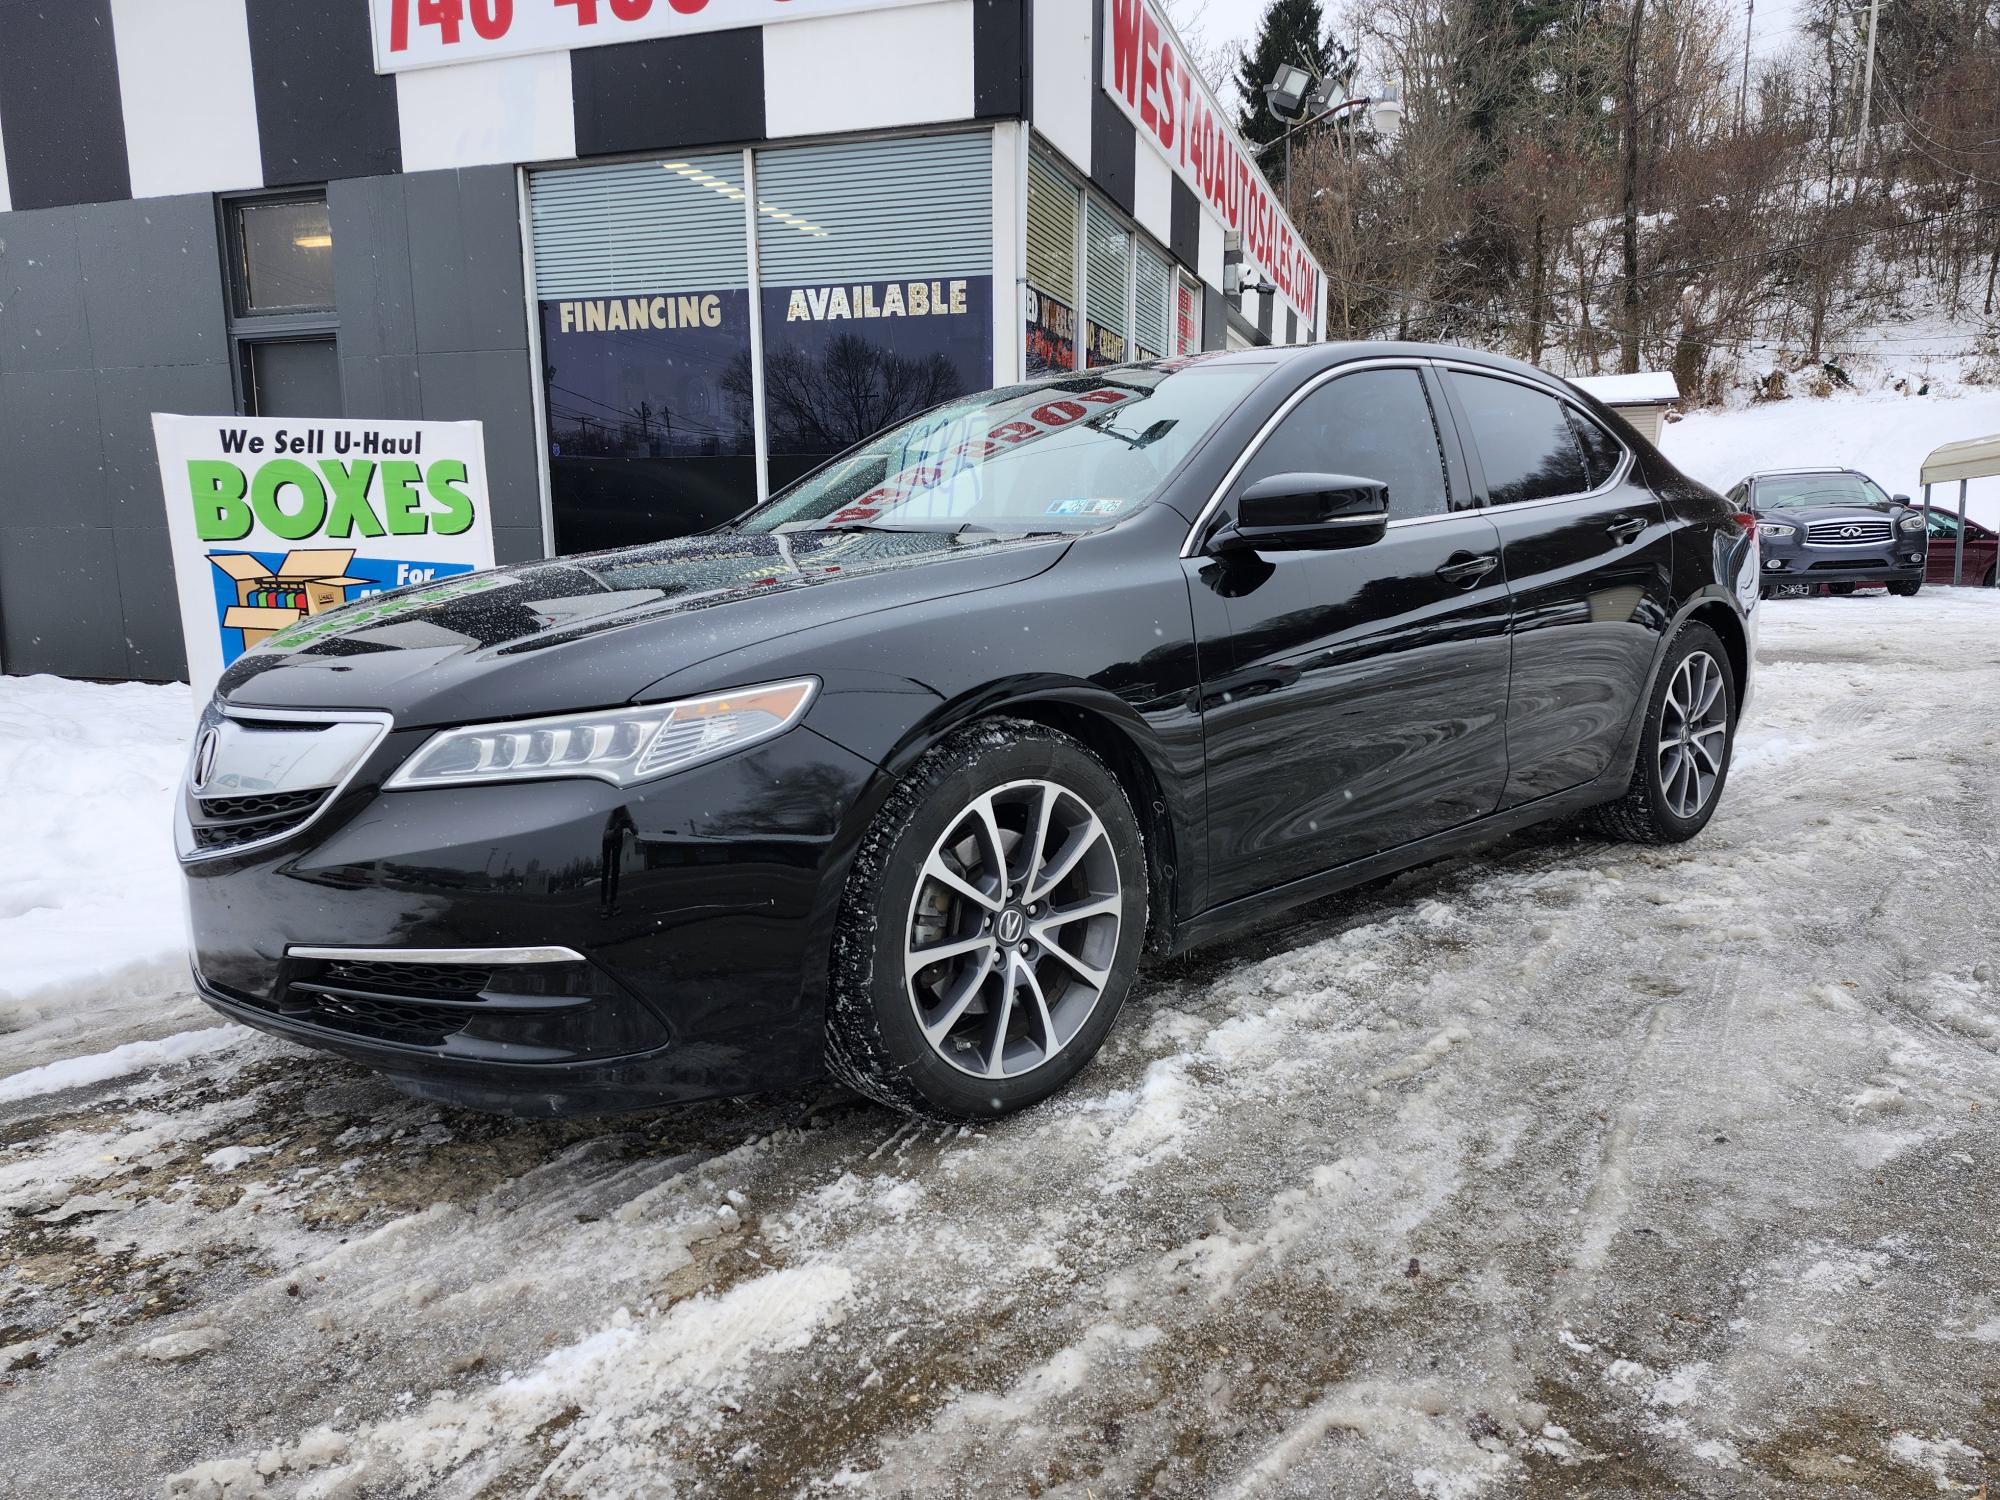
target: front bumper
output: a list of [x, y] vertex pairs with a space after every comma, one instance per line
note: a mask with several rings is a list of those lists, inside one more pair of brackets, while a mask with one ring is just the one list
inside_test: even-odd
[[293, 836], [184, 862], [197, 984], [209, 1004], [234, 1020], [360, 1061], [412, 1093], [472, 1107], [539, 1113], [631, 1108], [794, 1085], [819, 1075], [825, 986], [851, 812], [865, 802], [876, 768], [802, 726], [756, 749], [633, 789], [579, 779], [382, 793], [380, 783], [423, 736], [391, 733], [323, 812]]
[[1780, 584], [1819, 584], [1835, 582], [1904, 582], [1923, 579], [1925, 571], [1926, 543], [1922, 534], [1911, 537], [1896, 533], [1886, 542], [1862, 547], [1814, 545], [1799, 538], [1760, 537], [1762, 585]]

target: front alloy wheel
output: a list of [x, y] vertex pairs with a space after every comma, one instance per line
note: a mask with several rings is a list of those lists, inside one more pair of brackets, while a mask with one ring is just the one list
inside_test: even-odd
[[1076, 792], [1049, 780], [1024, 780], [980, 794], [953, 819], [928, 856], [912, 900], [905, 954], [909, 997], [927, 1042], [949, 1065], [980, 1078], [1004, 1078], [1028, 1072], [1048, 1063], [1077, 1035], [1103, 996], [1117, 948], [1123, 901], [1118, 865], [1102, 822]]
[[1090, 750], [1060, 731], [1026, 720], [989, 720], [958, 732], [921, 758], [887, 800], [857, 855], [843, 901], [826, 1023], [828, 1064], [836, 1076], [871, 1097], [907, 1112], [988, 1118], [1024, 1107], [1055, 1091], [1088, 1063], [1117, 1015], [1137, 965], [1148, 915], [1146, 864], [1138, 824], [1122, 784]]

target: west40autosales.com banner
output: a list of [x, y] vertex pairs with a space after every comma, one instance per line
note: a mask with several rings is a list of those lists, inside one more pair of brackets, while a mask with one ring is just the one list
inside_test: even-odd
[[920, 0], [371, 0], [376, 71], [384, 73], [473, 59], [602, 45], [661, 36], [757, 25], [761, 23], [924, 3]]
[[1305, 321], [1317, 327], [1321, 277], [1297, 231], [1272, 196], [1239, 136], [1149, 0], [1103, 0], [1100, 23], [1104, 30], [1102, 88], [1139, 128], [1143, 139], [1167, 158], [1174, 171], [1206, 201], [1227, 228], [1240, 232], [1245, 257], [1251, 268], [1262, 270]]

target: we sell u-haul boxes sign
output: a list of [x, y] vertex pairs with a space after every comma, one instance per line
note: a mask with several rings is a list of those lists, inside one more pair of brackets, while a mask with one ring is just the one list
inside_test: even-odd
[[203, 698], [226, 666], [252, 648], [286, 649], [287, 630], [360, 599], [493, 566], [482, 425], [476, 422], [409, 422], [154, 415], [154, 421], [191, 683]]

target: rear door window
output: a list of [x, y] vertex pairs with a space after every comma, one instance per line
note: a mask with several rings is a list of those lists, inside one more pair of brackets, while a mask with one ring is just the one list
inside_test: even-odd
[[1422, 377], [1415, 369], [1374, 369], [1341, 376], [1312, 391], [1286, 418], [1245, 468], [1238, 490], [1273, 474], [1300, 472], [1330, 473], [1372, 478], [1387, 485], [1390, 515], [1396, 519], [1443, 513], [1454, 508], [1435, 417]]
[[1490, 503], [1500, 505], [1578, 494], [1594, 489], [1577, 436], [1570, 425], [1565, 405], [1556, 398], [1514, 381], [1455, 372], [1452, 377], [1484, 469]]

